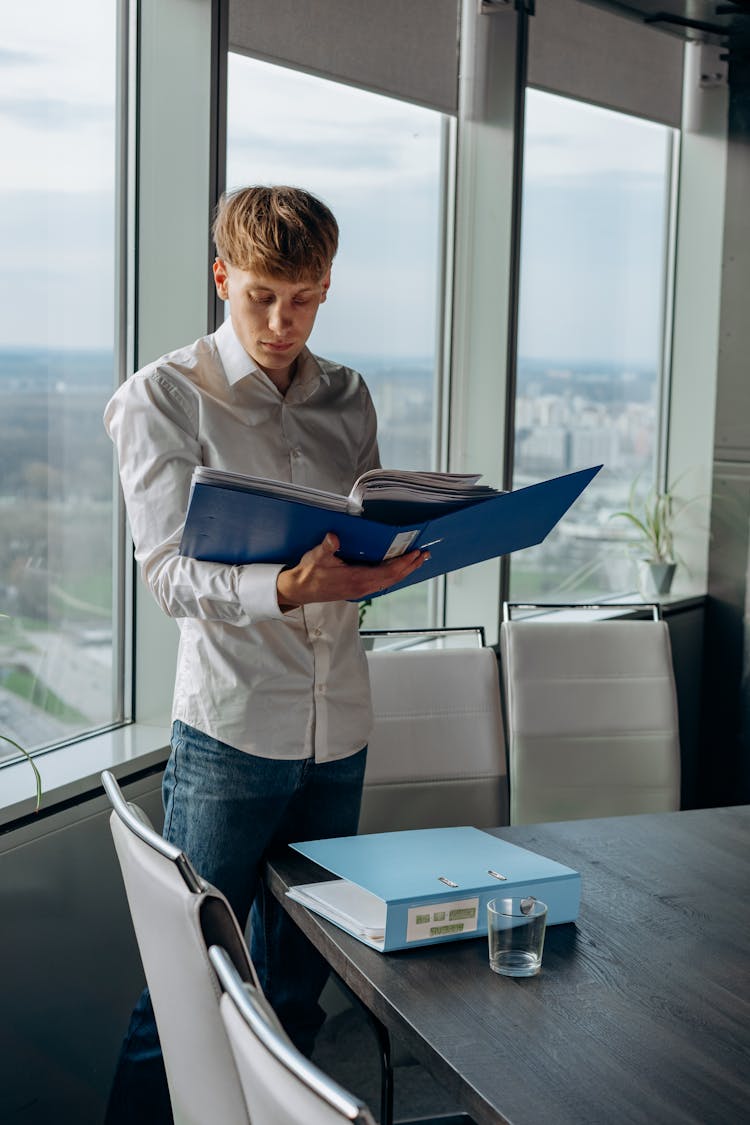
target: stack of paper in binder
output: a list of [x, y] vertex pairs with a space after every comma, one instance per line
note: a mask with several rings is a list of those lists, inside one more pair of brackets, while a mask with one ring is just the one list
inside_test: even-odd
[[291, 888], [286, 894], [380, 952], [483, 935], [487, 928], [486, 904], [491, 898], [533, 896], [547, 903], [549, 924], [575, 921], [580, 903], [580, 874], [570, 868], [473, 827], [457, 827], [384, 833], [296, 843], [291, 846], [340, 878]]

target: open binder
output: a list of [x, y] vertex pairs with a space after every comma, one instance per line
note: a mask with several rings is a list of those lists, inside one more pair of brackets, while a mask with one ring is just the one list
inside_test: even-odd
[[286, 894], [380, 952], [479, 936], [487, 933], [487, 901], [502, 897], [536, 897], [548, 905], [548, 925], [574, 921], [579, 910], [581, 883], [579, 872], [473, 827], [452, 827], [373, 834], [295, 843], [290, 846], [340, 878], [290, 888]]
[[404, 502], [377, 501], [369, 510], [377, 512], [377, 518], [364, 514], [318, 506], [311, 495], [300, 499], [253, 490], [227, 479], [219, 482], [204, 470], [194, 476], [180, 550], [181, 554], [201, 560], [232, 564], [263, 563], [296, 564], [304, 553], [321, 542], [328, 531], [336, 534], [340, 541], [340, 556], [350, 562], [376, 563], [416, 548], [430, 551], [430, 558], [391, 591], [542, 542], [600, 469], [598, 465], [505, 493], [494, 493], [460, 507], [419, 504], [411, 517]]

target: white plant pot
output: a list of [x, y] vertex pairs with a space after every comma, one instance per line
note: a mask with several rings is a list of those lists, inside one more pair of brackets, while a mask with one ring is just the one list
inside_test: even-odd
[[668, 594], [670, 591], [677, 564], [673, 562], [657, 561], [646, 559], [638, 559], [639, 591], [643, 597], [656, 597]]

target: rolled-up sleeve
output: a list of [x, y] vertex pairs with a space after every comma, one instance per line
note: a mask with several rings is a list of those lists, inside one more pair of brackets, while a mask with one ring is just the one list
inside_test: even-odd
[[104, 415], [105, 427], [116, 448], [121, 482], [137, 561], [144, 580], [163, 612], [174, 618], [188, 617], [240, 626], [283, 617], [276, 595], [276, 580], [282, 565], [262, 564], [238, 566], [194, 560], [179, 553], [193, 470], [202, 460], [198, 431], [199, 404], [190, 387], [165, 365], [157, 365], [129, 378], [110, 400]]

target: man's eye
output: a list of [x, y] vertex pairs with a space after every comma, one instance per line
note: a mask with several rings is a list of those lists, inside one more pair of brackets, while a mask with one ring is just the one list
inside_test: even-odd
[[269, 296], [251, 295], [251, 299], [254, 303], [265, 304], [269, 304], [272, 302], [273, 298]]
[[311, 298], [308, 296], [303, 297], [298, 297], [294, 299], [294, 303], [298, 305], [305, 305], [310, 302]]

